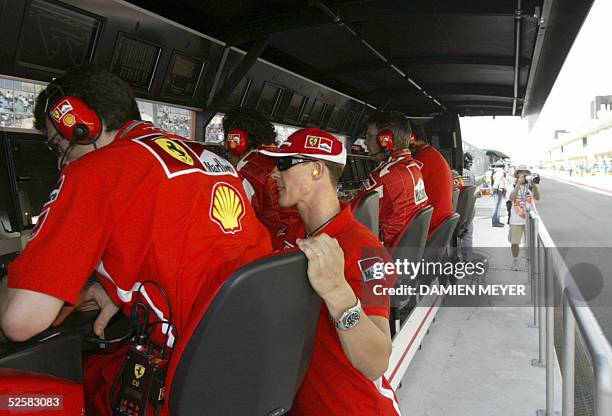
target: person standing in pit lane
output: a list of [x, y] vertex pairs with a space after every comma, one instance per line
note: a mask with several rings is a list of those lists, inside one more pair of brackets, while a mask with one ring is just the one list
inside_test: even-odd
[[527, 217], [530, 210], [535, 210], [535, 200], [540, 200], [540, 192], [538, 186], [529, 178], [530, 172], [526, 165], [517, 166], [515, 173], [516, 182], [514, 187], [509, 196], [511, 203], [508, 240], [511, 244], [511, 251], [513, 258], [512, 270], [518, 271], [522, 269], [518, 259], [520, 247], [519, 246], [523, 236]]
[[421, 163], [421, 172], [425, 186], [425, 191], [429, 199], [429, 203], [434, 209], [432, 216], [428, 233], [428, 238], [447, 218], [453, 214], [453, 204], [452, 200], [453, 190], [453, 176], [449, 164], [441, 153], [435, 148], [429, 144], [429, 140], [423, 127], [416, 123], [412, 122], [412, 134], [410, 140], [410, 146], [414, 159]]
[[[205, 308], [217, 290], [236, 269], [271, 252], [271, 243], [249, 204], [237, 173], [230, 163], [205, 150], [203, 144], [186, 140], [142, 121], [131, 89], [117, 76], [105, 70], [88, 65], [71, 70], [47, 86], [38, 97], [35, 112], [36, 128], [46, 131], [49, 144], [57, 154], [61, 170], [60, 179], [45, 205], [27, 247], [9, 267], [7, 298], [3, 305], [2, 328], [12, 341], [24, 341], [63, 319], [77, 305], [93, 301], [101, 308], [92, 330], [100, 337], [110, 319], [122, 308], [129, 317], [132, 303], [139, 301], [146, 304], [156, 325], [150, 339], [173, 350], [166, 379], [167, 393], [172, 387], [173, 370], [190, 335], [185, 329], [193, 319], [192, 312]], [[109, 394], [126, 358], [127, 345], [118, 349], [89, 355], [84, 364], [84, 386], [87, 415], [113, 415]], [[84, 287], [95, 269], [100, 282]], [[161, 415], [168, 415], [167, 403], [161, 409]]]
[[[460, 236], [459, 243], [459, 252], [464, 260], [468, 261], [472, 254], [473, 242], [473, 222], [475, 210], [474, 209], [470, 218], [466, 222], [466, 227], [464, 233]], [[473, 163], [473, 156], [468, 152], [464, 153], [463, 178], [463, 186], [476, 186], [476, 179], [474, 173], [470, 170]]]
[[508, 186], [506, 177], [507, 173], [504, 167], [499, 167], [499, 166], [495, 168], [492, 179], [493, 196], [495, 201], [494, 204], [494, 209], [492, 215], [492, 227], [498, 227], [503, 228], [504, 224], [500, 221], [500, 217], [499, 213], [502, 202], [506, 195], [506, 191]]
[[368, 148], [372, 154], [382, 155], [385, 160], [371, 173], [365, 189], [358, 195], [352, 203], [353, 207], [357, 206], [361, 198], [371, 190], [380, 193], [379, 212], [380, 239], [386, 247], [395, 247], [406, 229], [419, 211], [428, 206], [428, 198], [419, 163], [412, 158], [411, 153], [408, 147], [411, 134], [410, 123], [406, 117], [400, 113], [388, 113], [378, 121], [380, 129], [374, 139], [368, 138]]
[[340, 203], [336, 193], [336, 187], [346, 161], [346, 151], [342, 143], [332, 135], [320, 129], [312, 128], [299, 130], [291, 135], [278, 149], [261, 151], [277, 158], [277, 167], [273, 172], [279, 191], [279, 204], [285, 207], [296, 206], [303, 221], [290, 229], [285, 240], [286, 247], [298, 246], [308, 258], [308, 277], [313, 288], [323, 300], [309, 369], [295, 399], [291, 412], [292, 416], [311, 415], [342, 416], [349, 415], [399, 415], [400, 411], [395, 394], [384, 376], [388, 366], [392, 346], [389, 325], [389, 296], [376, 296], [373, 286], [392, 287], [396, 275], [376, 276], [373, 272], [377, 265], [392, 261], [386, 250], [372, 233], [353, 217], [350, 206]]
[[268, 230], [272, 240], [282, 239], [285, 232], [292, 224], [300, 221], [299, 214], [295, 208], [282, 208], [278, 203], [278, 193], [275, 182], [270, 175], [275, 166], [275, 160], [262, 154], [261, 150], [268, 150], [276, 148], [276, 133], [273, 124], [256, 110], [236, 109], [227, 113], [223, 119], [223, 124], [228, 152], [236, 158], [240, 158], [235, 167], [243, 179], [243, 186], [258, 218]]

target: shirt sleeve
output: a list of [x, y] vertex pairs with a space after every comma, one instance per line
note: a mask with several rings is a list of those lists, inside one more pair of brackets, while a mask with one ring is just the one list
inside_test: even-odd
[[76, 161], [63, 171], [58, 183], [45, 204], [27, 247], [9, 267], [8, 287], [26, 289], [53, 296], [73, 304], [77, 301], [80, 291], [100, 261], [108, 236], [107, 214], [109, 197], [104, 185], [104, 181], [84, 165]]
[[345, 268], [345, 277], [353, 290], [356, 296], [360, 299], [363, 311], [369, 316], [382, 316], [389, 320], [390, 312], [390, 298], [386, 289], [392, 288], [395, 282], [395, 273], [385, 273], [385, 265], [392, 262], [385, 248], [378, 243], [378, 246], [368, 247], [361, 248], [360, 257], [350, 261]]

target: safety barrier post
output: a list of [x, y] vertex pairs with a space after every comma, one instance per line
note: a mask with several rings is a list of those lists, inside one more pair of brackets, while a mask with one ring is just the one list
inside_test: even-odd
[[554, 271], [552, 265], [552, 257], [551, 249], [548, 248], [544, 250], [545, 256], [544, 264], [545, 268], [544, 274], [545, 278], [545, 299], [546, 321], [545, 325], [546, 331], [546, 350], [545, 354], [546, 362], [546, 416], [554, 416], [554, 326], [553, 281]]
[[538, 295], [536, 279], [537, 272], [537, 226], [536, 224], [537, 218], [533, 217], [530, 214], [528, 225], [529, 234], [528, 247], [528, 263], [529, 267], [528, 274], [531, 286], [531, 297], [533, 304], [533, 322], [528, 324], [529, 327], [536, 328], [538, 325], [537, 318], [538, 298], [537, 300]]
[[567, 297], [572, 295], [568, 292], [564, 291], [563, 300], [563, 325], [564, 329], [563, 340], [563, 363], [562, 386], [562, 416], [574, 416], [574, 398], [575, 368], [575, 320], [571, 308], [569, 300]]
[[593, 359], [596, 384], [595, 411], [595, 416], [604, 416], [612, 414], [612, 365], [610, 361], [610, 357], [600, 356], [590, 357]]
[[[544, 283], [546, 259], [546, 249], [539, 237], [536, 237], [536, 262], [535, 279], [536, 303], [538, 335], [538, 358], [532, 360], [532, 366], [544, 367], [545, 347], [546, 347], [545, 340], [546, 336], [545, 332], [546, 328], [544, 321]], [[544, 256], [541, 255], [543, 251]]]

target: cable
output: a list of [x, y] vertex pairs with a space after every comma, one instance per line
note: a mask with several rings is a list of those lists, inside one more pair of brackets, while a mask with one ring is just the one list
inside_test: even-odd
[[171, 329], [174, 329], [175, 333], [175, 343], [178, 339], [178, 334], [176, 330], [176, 326], [172, 322], [173, 313], [172, 310], [171, 303], [168, 296], [164, 290], [161, 285], [156, 282], [149, 280], [144, 280], [138, 288], [138, 293], [141, 294], [141, 289], [144, 285], [148, 283], [154, 285], [159, 291], [164, 298], [166, 302], [168, 310], [168, 321], [164, 322], [168, 324], [166, 332], [162, 334], [166, 336], [166, 340], [161, 347], [160, 352], [160, 357], [165, 357], [165, 351], [167, 343]]

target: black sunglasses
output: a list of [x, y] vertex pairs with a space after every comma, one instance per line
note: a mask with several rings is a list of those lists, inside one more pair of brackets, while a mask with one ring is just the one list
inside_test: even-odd
[[279, 171], [284, 171], [298, 164], [309, 162], [313, 162], [317, 160], [314, 159], [304, 158], [290, 156], [288, 157], [282, 157], [278, 158], [276, 166]]

